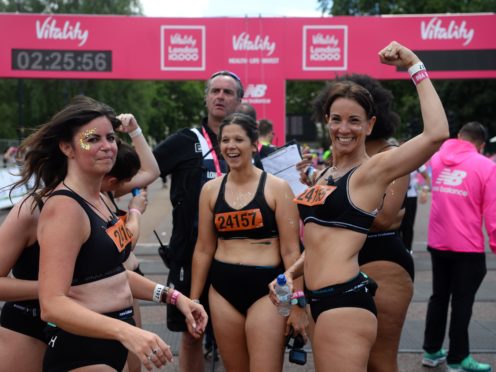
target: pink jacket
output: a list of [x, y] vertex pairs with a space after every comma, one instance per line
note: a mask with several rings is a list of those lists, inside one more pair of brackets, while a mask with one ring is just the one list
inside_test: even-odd
[[482, 224], [483, 218], [489, 237], [489, 243], [492, 251], [496, 253], [496, 164], [479, 153], [474, 145], [468, 141], [457, 139], [449, 139], [443, 144], [438, 152], [431, 158], [432, 176], [432, 200], [428, 231], [428, 245], [435, 249], [461, 252], [484, 253], [485, 245]]

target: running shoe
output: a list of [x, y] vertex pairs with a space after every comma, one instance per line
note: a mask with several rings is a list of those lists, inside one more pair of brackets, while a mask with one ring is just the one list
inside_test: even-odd
[[483, 363], [478, 362], [469, 355], [459, 364], [448, 364], [448, 371], [451, 372], [490, 372], [493, 370], [489, 364]]
[[440, 349], [438, 352], [434, 353], [430, 353], [424, 352], [422, 361], [422, 365], [429, 367], [436, 367], [442, 363], [445, 362], [447, 355], [446, 351], [444, 349]]

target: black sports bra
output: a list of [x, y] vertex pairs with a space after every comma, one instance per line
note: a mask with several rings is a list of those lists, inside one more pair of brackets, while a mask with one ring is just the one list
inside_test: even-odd
[[324, 226], [334, 227], [338, 227], [355, 231], [360, 233], [367, 234], [378, 211], [371, 212], [367, 212], [357, 207], [351, 202], [349, 194], [349, 178], [357, 168], [353, 168], [336, 182], [329, 178], [326, 185], [315, 185], [309, 188], [295, 198], [294, 200], [298, 205], [300, 216], [305, 224], [311, 222]]
[[[16, 262], [12, 268], [12, 273], [14, 277], [18, 279], [29, 280], [38, 280], [39, 266], [40, 248], [37, 239], [34, 243], [29, 246], [25, 247]], [[40, 200], [36, 202], [38, 207], [40, 211], [42, 210], [44, 203]]]
[[267, 175], [264, 171], [260, 177], [259, 183], [254, 197], [247, 205], [240, 209], [235, 209], [228, 205], [225, 199], [225, 186], [228, 175], [224, 176], [214, 208], [214, 223], [218, 238], [226, 240], [231, 239], [264, 239], [278, 237], [279, 235], [274, 211], [268, 205], [265, 199], [264, 190]]
[[57, 190], [49, 196], [63, 195], [71, 198], [77, 201], [87, 214], [90, 222], [91, 231], [89, 237], [82, 245], [78, 254], [75, 264], [72, 282], [72, 286], [74, 286], [96, 281], [121, 273], [126, 270], [122, 264], [127, 258], [131, 251], [131, 243], [124, 226], [120, 220], [116, 219], [110, 223], [102, 219], [87, 203], [80, 195], [68, 190]]

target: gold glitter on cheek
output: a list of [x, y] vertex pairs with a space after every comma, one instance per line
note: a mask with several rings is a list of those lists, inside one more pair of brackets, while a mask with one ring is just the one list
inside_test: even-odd
[[90, 150], [90, 143], [88, 143], [88, 141], [89, 137], [90, 137], [96, 133], [96, 129], [92, 128], [94, 129], [89, 129], [82, 132], [79, 140], [81, 149], [86, 150], [86, 151]]

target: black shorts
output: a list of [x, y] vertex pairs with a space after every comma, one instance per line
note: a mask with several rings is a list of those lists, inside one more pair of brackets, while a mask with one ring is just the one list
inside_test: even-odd
[[11, 330], [37, 339], [45, 343], [46, 343], [46, 339], [44, 331], [47, 325], [48, 324], [40, 319], [40, 306], [38, 301], [33, 300], [31, 301], [6, 302], [3, 307], [0, 318], [0, 325], [3, 327]]
[[[79, 336], [65, 331], [57, 327], [47, 326], [47, 341], [48, 345], [43, 362], [43, 372], [62, 372], [91, 365], [102, 364], [110, 366], [118, 371], [122, 371], [126, 362], [128, 351], [119, 341]], [[104, 314], [108, 316], [119, 319], [129, 324], [134, 325], [132, 307], [119, 312]]]
[[212, 287], [237, 310], [243, 315], [246, 316], [248, 309], [259, 299], [269, 294], [269, 290], [268, 285], [280, 274], [284, 272], [283, 266], [273, 267], [232, 264], [219, 261], [214, 259], [212, 262], [211, 273], [211, 279]]
[[[175, 261], [171, 261], [167, 281], [167, 285], [179, 291], [186, 296], [190, 297], [191, 283], [191, 263], [186, 264]], [[188, 330], [184, 315], [182, 313], [175, 305], [167, 304], [167, 327], [170, 331], [177, 332], [185, 332]], [[199, 300], [209, 315], [208, 298], [208, 289], [210, 286], [210, 277], [208, 277], [204, 288]]]
[[325, 311], [330, 309], [348, 307], [363, 308], [377, 315], [377, 311], [373, 297], [377, 288], [377, 284], [369, 277], [360, 272], [356, 277], [347, 282], [329, 286], [315, 291], [305, 290], [309, 300], [312, 316], [315, 322], [320, 314]]
[[414, 269], [414, 260], [404, 244], [397, 231], [387, 231], [389, 232], [370, 233], [360, 251], [358, 257], [359, 265], [361, 266], [370, 262], [377, 261], [388, 261], [393, 262], [401, 266], [410, 276], [413, 283], [415, 274]]

